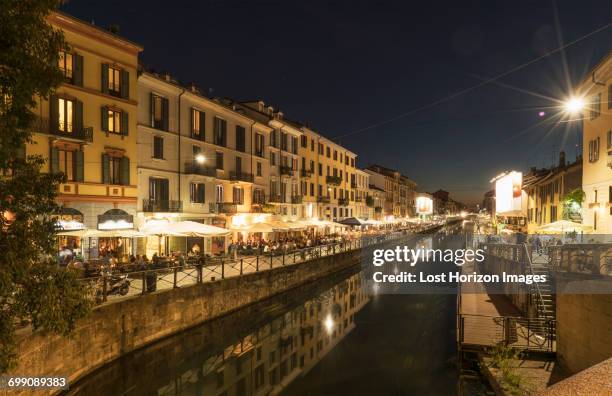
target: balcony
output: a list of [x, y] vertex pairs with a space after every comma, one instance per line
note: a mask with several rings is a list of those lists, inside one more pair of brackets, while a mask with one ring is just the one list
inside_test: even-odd
[[375, 208], [374, 206], [374, 211], [377, 213], [381, 213], [382, 211], [382, 207], [380, 206], [376, 206]]
[[280, 174], [286, 176], [293, 176], [293, 170], [291, 167], [287, 166], [281, 166], [280, 169]]
[[270, 203], [284, 203], [285, 201], [284, 197], [281, 195], [270, 195], [268, 201]]
[[209, 211], [212, 213], [221, 214], [233, 214], [237, 213], [237, 204], [236, 204], [232, 202], [218, 202], [216, 203], [210, 203], [209, 207]]
[[143, 212], [160, 212], [175, 213], [182, 212], [182, 201], [172, 200], [161, 200], [143, 199]]
[[215, 168], [205, 166], [194, 161], [189, 161], [185, 163], [185, 174], [192, 174], [204, 176], [214, 177], [218, 176]]
[[301, 204], [302, 202], [302, 195], [295, 195], [291, 197], [291, 203], [294, 204]]
[[300, 175], [304, 178], [310, 178], [312, 176], [313, 172], [311, 170], [307, 169], [301, 169]]
[[342, 182], [342, 178], [338, 176], [327, 176], [326, 179], [327, 184], [334, 185], [340, 185]]
[[330, 203], [330, 197], [328, 196], [320, 196], [318, 197], [317, 198], [317, 202], [322, 203]]
[[362, 202], [363, 200], [363, 198], [359, 196], [357, 197], [355, 197], [355, 202]]
[[370, 207], [374, 207], [374, 198], [371, 196], [366, 196], [365, 201], [367, 206]]
[[230, 172], [230, 181], [240, 181], [252, 183], [254, 182], [254, 175], [250, 173], [238, 172]]
[[339, 198], [338, 200], [338, 204], [341, 206], [348, 206], [349, 204], [349, 199], [347, 198]]
[[33, 122], [32, 128], [33, 132], [45, 133], [56, 136], [68, 139], [72, 139], [90, 143], [93, 142], [93, 127], [78, 127], [70, 123], [63, 123], [61, 130], [58, 125], [51, 127], [49, 119], [45, 118], [37, 117]]

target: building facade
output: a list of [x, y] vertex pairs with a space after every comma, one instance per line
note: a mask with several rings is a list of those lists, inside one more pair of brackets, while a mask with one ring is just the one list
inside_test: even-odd
[[370, 175], [370, 184], [385, 191], [385, 201], [383, 207], [383, 216], [408, 217], [415, 216], [416, 183], [398, 171], [378, 165], [372, 165], [363, 170]]
[[581, 212], [578, 207], [574, 208], [570, 205], [564, 205], [564, 198], [572, 191], [582, 187], [582, 159], [578, 158], [574, 163], [566, 164], [565, 155], [562, 151], [558, 166], [546, 169], [537, 169], [533, 168], [523, 177], [523, 189], [527, 195], [527, 232], [532, 233], [537, 231], [540, 226], [564, 219], [581, 222]]
[[67, 180], [59, 186], [58, 202], [62, 205], [59, 224], [66, 230], [83, 228], [102, 229], [133, 228], [133, 217], [136, 212], [137, 189], [136, 160], [137, 137], [136, 128], [138, 98], [136, 82], [138, 55], [142, 47], [107, 31], [61, 13], [53, 13], [48, 16], [48, 24], [63, 31], [68, 47], [60, 52], [59, 65], [65, 76], [65, 81], [48, 100], [38, 99], [34, 110], [39, 116], [33, 127], [33, 142], [26, 147], [26, 155], [40, 155], [47, 160], [43, 172], [63, 172]]
[[582, 187], [587, 200], [583, 203], [584, 217], [583, 222], [593, 227], [594, 232], [600, 234], [612, 234], [612, 51], [593, 69], [579, 86], [577, 90], [579, 96], [585, 99], [586, 105], [582, 115], [583, 137], [583, 148]]

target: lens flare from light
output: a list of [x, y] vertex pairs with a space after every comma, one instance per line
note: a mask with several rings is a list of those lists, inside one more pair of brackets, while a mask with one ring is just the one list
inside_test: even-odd
[[330, 334], [332, 333], [334, 325], [334, 322], [332, 317], [331, 314], [328, 314], [324, 322], [324, 325], [327, 333]]
[[206, 159], [204, 155], [202, 154], [197, 154], [195, 157], [196, 162], [200, 164], [202, 164], [204, 163]]
[[569, 113], [577, 113], [581, 111], [582, 111], [585, 106], [585, 102], [583, 98], [577, 97], [572, 97], [567, 100], [564, 104], [564, 110]]

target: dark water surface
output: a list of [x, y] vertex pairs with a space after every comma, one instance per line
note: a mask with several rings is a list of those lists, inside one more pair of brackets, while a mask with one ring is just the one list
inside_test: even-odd
[[79, 381], [65, 394], [74, 395], [205, 395], [224, 396], [271, 395], [456, 395], [457, 378], [455, 332], [456, 294], [392, 295], [373, 293], [362, 268], [357, 262], [354, 268], [305, 286], [177, 335], [130, 354], [108, 365]]

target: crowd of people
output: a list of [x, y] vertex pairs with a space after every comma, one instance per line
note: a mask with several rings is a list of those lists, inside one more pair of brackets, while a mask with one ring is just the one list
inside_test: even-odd
[[228, 247], [228, 252], [231, 258], [241, 255], [281, 254], [312, 247], [334, 243], [338, 243], [352, 239], [350, 235], [329, 234], [331, 235], [301, 235], [289, 236], [272, 241], [263, 239], [256, 239], [250, 238], [245, 240], [241, 240], [236, 242], [232, 241]]

